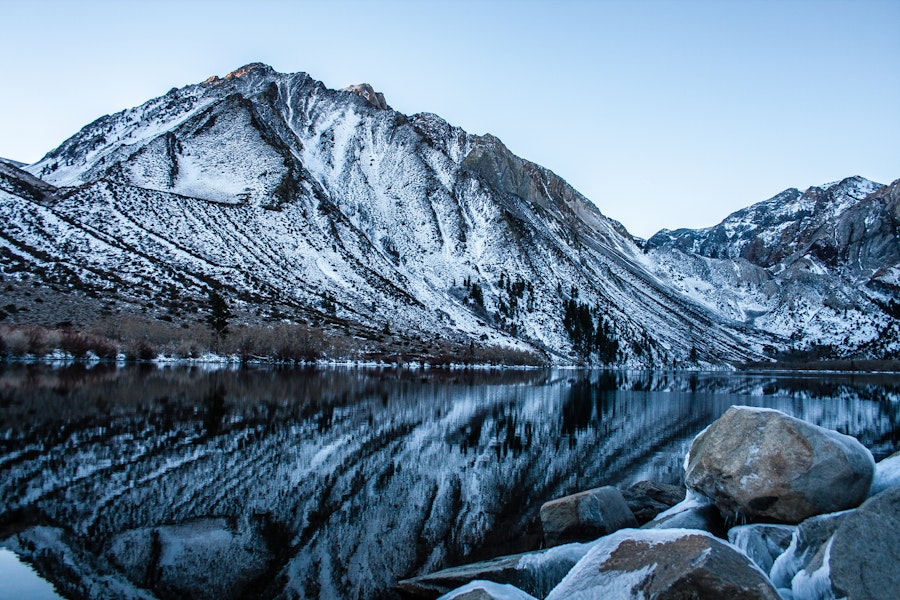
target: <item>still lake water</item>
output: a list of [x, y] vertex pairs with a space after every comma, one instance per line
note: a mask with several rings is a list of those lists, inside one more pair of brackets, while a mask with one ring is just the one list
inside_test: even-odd
[[66, 597], [349, 598], [394, 597], [390, 587], [399, 579], [474, 560], [539, 547], [538, 510], [549, 499], [601, 485], [627, 485], [646, 478], [680, 484], [682, 459], [692, 437], [733, 404], [773, 407], [819, 425], [857, 436], [879, 460], [900, 448], [900, 377], [871, 375], [848, 376], [546, 370], [522, 371], [424, 371], [347, 369], [291, 370], [210, 370], [194, 368], [47, 366], [0, 365], [0, 544], [29, 562]]

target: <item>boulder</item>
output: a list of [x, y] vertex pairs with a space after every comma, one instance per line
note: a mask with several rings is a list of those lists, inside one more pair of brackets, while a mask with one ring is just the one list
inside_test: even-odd
[[703, 531], [683, 530], [631, 530], [617, 532], [600, 540], [547, 597], [547, 600], [603, 598], [630, 599], [723, 598], [743, 600], [756, 599], [779, 600], [779, 595], [767, 578], [750, 559], [728, 544]]
[[708, 532], [721, 539], [726, 539], [726, 529], [724, 521], [717, 508], [711, 504], [710, 500], [695, 492], [691, 491], [684, 500], [656, 516], [653, 520], [643, 525], [640, 529], [697, 529]]
[[686, 486], [710, 498], [726, 519], [736, 521], [762, 521], [795, 524], [815, 515], [834, 512], [856, 507], [866, 498], [873, 478], [874, 464], [871, 453], [854, 438], [810, 424], [775, 410], [734, 406], [694, 439], [686, 463]]
[[684, 500], [685, 496], [685, 488], [673, 485], [650, 481], [641, 481], [621, 491], [626, 503], [634, 515], [640, 526], [651, 521], [660, 513]]
[[548, 502], [541, 506], [540, 515], [546, 547], [551, 547], [573, 542], [583, 542], [592, 540], [623, 528], [636, 527], [638, 523], [625, 501], [619, 489], [609, 486], [590, 490]]
[[817, 593], [830, 581], [830, 592], [837, 598], [876, 600], [894, 600], [900, 593], [900, 488], [892, 488], [872, 498], [843, 519], [829, 542], [824, 547], [821, 565], [810, 565], [794, 578], [792, 588], [796, 597], [806, 597], [813, 593]]
[[752, 524], [730, 528], [727, 535], [729, 542], [744, 552], [766, 573], [770, 573], [775, 559], [781, 555], [788, 549], [797, 526], [772, 524]]
[[499, 584], [488, 581], [474, 581], [468, 584], [441, 596], [439, 600], [536, 600], [533, 596], [511, 585], [505, 584]]
[[400, 581], [394, 588], [407, 597], [434, 599], [476, 580], [485, 580], [500, 584], [510, 584], [538, 598], [543, 598], [597, 542], [587, 544], [570, 544], [539, 551], [496, 558], [476, 563], [449, 568], [422, 576]]
[[899, 451], [877, 463], [875, 467], [875, 473], [869, 495], [870, 497], [893, 487], [900, 487], [900, 451]]
[[775, 559], [770, 574], [771, 581], [779, 590], [792, 589], [792, 582], [800, 571], [812, 572], [818, 569], [825, 557], [825, 547], [841, 523], [852, 511], [841, 512], [813, 517], [801, 523], [792, 536], [791, 541], [786, 551]]

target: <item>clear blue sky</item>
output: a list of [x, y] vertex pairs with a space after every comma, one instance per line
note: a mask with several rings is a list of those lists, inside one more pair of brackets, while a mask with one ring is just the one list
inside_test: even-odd
[[269, 1], [241, 2], [192, 0], [156, 1], [0, 0], [0, 49], [3, 59], [3, 83], [0, 87], [0, 156], [31, 163], [98, 116], [137, 105], [170, 89], [226, 73], [248, 62], [262, 61], [282, 72], [304, 71], [333, 88], [366, 81], [385, 94], [390, 105], [404, 113], [433, 112], [472, 133], [497, 135], [517, 154], [552, 169], [635, 234], [646, 237], [663, 227], [709, 227], [736, 209], [767, 198], [788, 187], [801, 188], [858, 174], [886, 184], [900, 176], [900, 1], [564, 1]]

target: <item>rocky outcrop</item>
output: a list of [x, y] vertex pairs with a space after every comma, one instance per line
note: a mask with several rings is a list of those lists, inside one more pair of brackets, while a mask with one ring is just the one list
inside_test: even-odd
[[685, 487], [651, 481], [642, 481], [632, 485], [626, 489], [622, 490], [622, 495], [635, 517], [640, 526], [654, 519], [658, 514], [669, 509], [685, 499]]
[[351, 92], [366, 100], [372, 105], [379, 109], [386, 110], [390, 109], [383, 94], [375, 91], [373, 87], [367, 83], [363, 83], [361, 84], [353, 85], [343, 88], [343, 91]]
[[573, 598], [693, 598], [779, 599], [778, 593], [766, 577], [746, 556], [706, 532], [686, 530], [623, 530], [604, 538], [584, 557], [548, 596], [546, 600], [559, 600]]
[[818, 427], [773, 410], [732, 406], [724, 415], [694, 439], [686, 465], [686, 486], [711, 499], [726, 519], [791, 523], [798, 523], [814, 515], [838, 511], [858, 506], [868, 493], [874, 471], [874, 462], [870, 452], [854, 438]]
[[540, 510], [540, 515], [546, 547], [551, 547], [573, 542], [583, 542], [592, 540], [623, 528], [636, 527], [638, 523], [619, 490], [613, 487], [609, 486], [590, 490], [545, 503]]

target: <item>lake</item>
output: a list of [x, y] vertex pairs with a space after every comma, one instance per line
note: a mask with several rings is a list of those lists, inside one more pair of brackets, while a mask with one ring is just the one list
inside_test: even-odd
[[[536, 548], [540, 545], [539, 507], [550, 499], [601, 485], [626, 485], [645, 479], [680, 484], [683, 457], [692, 438], [733, 404], [771, 407], [819, 425], [856, 436], [880, 460], [900, 448], [900, 377], [887, 375], [761, 374], [542, 370], [464, 371], [340, 368], [308, 369], [220, 369], [110, 365], [53, 367], [15, 364], [0, 366], [0, 545], [34, 566], [64, 597], [321, 598], [392, 598], [391, 586], [399, 579], [474, 560]], [[7, 568], [0, 579], [16, 576]]]

